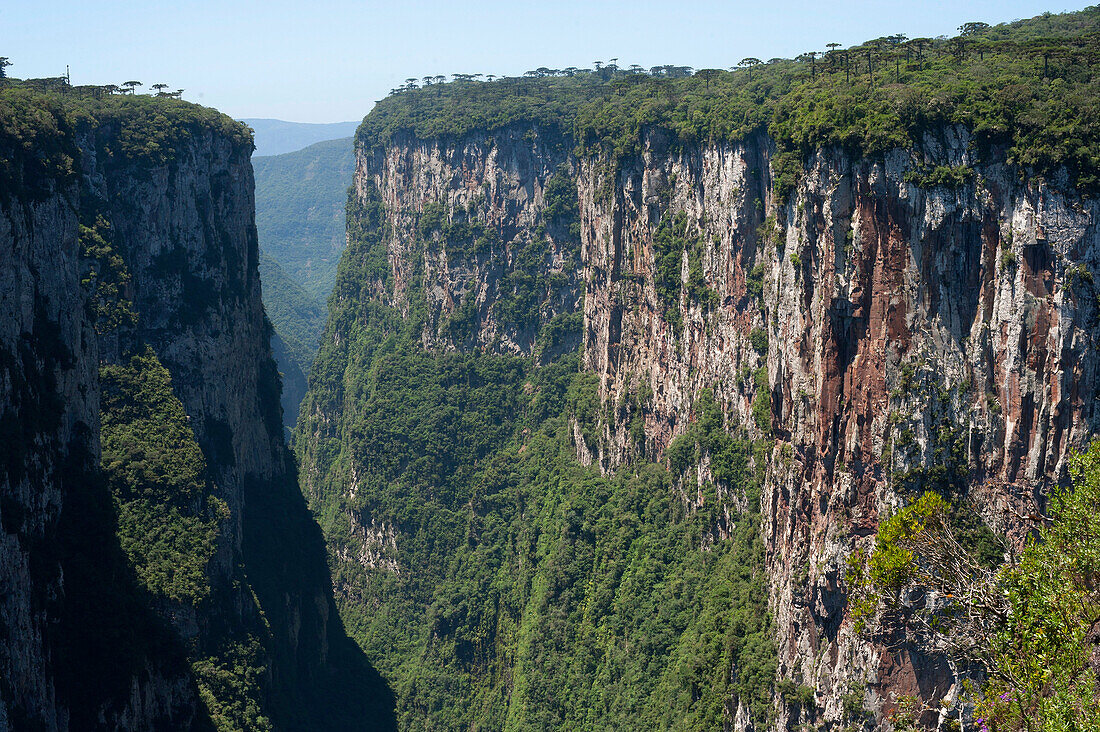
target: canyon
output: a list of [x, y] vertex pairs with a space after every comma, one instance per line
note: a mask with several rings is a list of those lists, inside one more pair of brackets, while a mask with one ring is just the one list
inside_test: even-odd
[[[199, 104], [53, 80], [0, 80], [0, 730], [183, 729], [253, 730], [806, 729], [1014, 729], [1051, 699], [1083, 719], [1095, 697], [1095, 563], [1065, 560], [1043, 577], [1063, 614], [1046, 647], [1015, 643], [1032, 590], [1015, 583], [1046, 547], [1088, 546], [1090, 525], [1059, 535], [1059, 516], [1091, 515], [1097, 499], [1067, 497], [1071, 485], [1100, 487], [1100, 448], [1082, 458], [1099, 423], [1100, 251], [1097, 8], [990, 27], [974, 23], [956, 39], [885, 39], [798, 60], [747, 60], [734, 72], [673, 66], [548, 70], [481, 83], [471, 75], [406, 80], [365, 117], [354, 137], [354, 171], [345, 139], [259, 162], [249, 128]], [[901, 539], [928, 538], [930, 504], [967, 580], [1000, 593], [980, 649], [953, 646], [952, 621], [987, 612], [911, 570], [923, 549], [896, 551]], [[1074, 693], [1021, 670], [1005, 688], [994, 657], [1008, 647], [1063, 654]], [[254, 166], [266, 175], [261, 221], [278, 261], [258, 238]], [[336, 224], [346, 173], [346, 247]]]
[[[767, 444], [760, 507], [769, 603], [774, 619], [779, 676], [810, 690], [813, 712], [807, 717], [806, 702], [777, 700], [778, 727], [800, 721], [841, 724], [853, 687], [874, 718], [882, 722], [904, 694], [938, 710], [926, 723], [944, 725], [965, 709], [964, 672], [938, 650], [861, 637], [846, 611], [846, 560], [855, 549], [873, 549], [876, 525], [917, 491], [934, 487], [965, 501], [986, 526], [1018, 545], [1031, 525], [1021, 518], [1037, 511], [1055, 486], [1068, 483], [1068, 458], [1095, 430], [1097, 302], [1092, 285], [1099, 249], [1095, 201], [1056, 181], [1030, 179], [997, 153], [978, 162], [968, 130], [951, 126], [928, 132], [918, 146], [871, 161], [834, 148], [815, 152], [795, 189], [783, 200], [773, 186], [774, 142], [764, 133], [739, 143], [682, 145], [660, 129], [645, 130], [639, 155], [620, 162], [577, 155], [558, 129], [517, 124], [454, 138], [426, 139], [402, 132], [383, 145], [359, 140], [355, 185], [362, 215], [353, 223], [347, 265], [358, 265], [354, 289], [335, 288], [367, 320], [370, 301], [390, 308], [414, 324], [420, 347], [436, 353], [477, 352], [548, 362], [547, 327], [580, 314], [564, 348], [579, 348], [583, 372], [594, 375], [602, 415], [586, 438], [574, 414], [571, 431], [577, 460], [609, 475], [658, 456], [694, 423], [703, 389], [718, 403], [727, 425]], [[351, 528], [329, 535], [337, 559], [368, 573], [416, 573], [401, 563], [402, 525], [384, 506], [362, 497], [356, 459], [325, 462], [315, 454], [351, 453], [365, 435], [349, 425], [346, 415], [364, 408], [350, 390], [326, 411], [307, 397], [297, 437], [305, 490], [313, 505], [331, 511], [339, 494]], [[530, 243], [538, 241], [532, 321], [518, 322], [500, 316]], [[360, 350], [354, 316], [329, 323], [321, 351], [347, 353], [336, 380]], [[673, 256], [675, 317], [661, 292], [662, 233], [670, 224], [685, 233]], [[574, 236], [546, 210], [556, 175], [575, 197]], [[973, 170], [973, 178], [958, 186], [921, 186], [912, 173], [936, 166]], [[714, 539], [720, 542], [744, 498], [737, 485], [718, 486], [721, 512]], [[708, 456], [702, 455], [694, 486], [679, 486], [687, 510], [703, 507]], [[343, 608], [366, 602], [362, 584], [337, 584]], [[734, 702], [727, 715], [735, 730], [752, 727], [746, 706]], [[355, 225], [371, 232], [372, 248], [355, 248]], [[704, 297], [691, 297], [692, 267], [701, 274]], [[484, 246], [470, 245], [473, 230], [491, 233]]]

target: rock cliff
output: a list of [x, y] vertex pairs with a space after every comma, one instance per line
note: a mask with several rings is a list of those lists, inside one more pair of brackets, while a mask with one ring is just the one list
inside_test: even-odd
[[[845, 560], [854, 549], [869, 546], [880, 517], [923, 488], [941, 489], [972, 507], [988, 527], [1018, 542], [1028, 527], [1026, 516], [1067, 476], [1067, 458], [1096, 429], [1098, 306], [1095, 284], [1100, 251], [1096, 200], [1077, 193], [1064, 177], [1034, 178], [995, 148], [977, 160], [968, 129], [949, 125], [925, 134], [918, 144], [871, 159], [830, 147], [816, 150], [792, 192], [777, 192], [774, 141], [761, 131], [738, 143], [685, 143], [656, 128], [642, 131], [640, 153], [619, 159], [578, 153], [555, 128], [537, 124], [518, 125], [427, 140], [403, 132], [381, 144], [361, 139], [349, 216], [349, 235], [368, 229], [381, 238], [385, 254], [349, 247], [345, 265], [363, 268], [362, 301], [382, 302], [419, 321], [421, 346], [436, 352], [475, 351], [544, 359], [552, 324], [579, 312], [584, 319], [573, 333], [585, 369], [596, 376], [602, 413], [594, 440], [574, 429], [577, 457], [610, 473], [644, 456], [658, 456], [694, 422], [700, 393], [712, 394], [729, 423], [769, 443], [761, 504], [766, 567], [779, 656], [778, 676], [810, 691], [799, 700], [776, 694], [776, 723], [845, 723], [853, 692], [881, 724], [903, 693], [945, 710], [930, 725], [958, 714], [962, 673], [934, 649], [863, 638], [854, 631], [845, 600]], [[307, 494], [322, 501], [324, 436], [347, 441], [343, 415], [312, 404], [299, 425]], [[403, 541], [400, 525], [361, 528], [363, 552], [378, 557]], [[338, 345], [355, 330], [350, 322], [330, 322], [326, 341]], [[935, 168], [959, 172], [955, 181], [932, 182], [922, 172]], [[557, 219], [562, 180], [568, 182], [570, 217]], [[361, 562], [368, 572], [402, 572], [392, 561]], [[731, 708], [727, 717], [736, 729], [749, 725], [746, 710]], [[353, 498], [362, 466], [352, 465], [345, 489]], [[356, 409], [347, 383], [344, 410]]]
[[[298, 492], [293, 459], [283, 445], [278, 382], [260, 298], [249, 135], [245, 129], [210, 110], [167, 100], [83, 100], [83, 115], [57, 101], [11, 90], [2, 101], [17, 125], [3, 142], [8, 153], [0, 226], [3, 262], [3, 435], [4, 451], [2, 580], [0, 728], [86, 729], [217, 728], [367, 728], [386, 725], [386, 690], [346, 636], [333, 608], [321, 537]], [[118, 493], [120, 481], [166, 457], [141, 444], [136, 419], [143, 406], [113, 395], [110, 414], [101, 381], [144, 352], [170, 374], [170, 394], [154, 398], [149, 409], [178, 403], [200, 453], [200, 502], [167, 494], [164, 501], [180, 501], [181, 518], [210, 528], [210, 553], [196, 555], [199, 537], [172, 538], [162, 513], [139, 514], [137, 534], [129, 533], [129, 510], [173, 480], [124, 486], [136, 499]], [[171, 579], [157, 581], [165, 551], [171, 563], [197, 561], [199, 590], [176, 591]], [[101, 467], [101, 437], [108, 419], [113, 428], [112, 462]], [[147, 399], [156, 371], [138, 374]], [[45, 120], [31, 143], [26, 129]]]
[[[1070, 450], [1083, 447], [1095, 429], [1095, 373], [1097, 235], [1095, 202], [1056, 182], [1034, 181], [997, 157], [977, 165], [967, 130], [947, 127], [912, 150], [895, 150], [876, 162], [825, 149], [814, 155], [801, 182], [788, 201], [778, 202], [770, 182], [770, 141], [763, 136], [732, 146], [702, 146], [672, 153], [660, 132], [647, 136], [644, 154], [612, 178], [613, 194], [600, 200], [600, 166], [589, 163], [578, 179], [585, 238], [585, 362], [600, 377], [602, 398], [613, 401], [638, 378], [654, 392], [645, 432], [661, 447], [689, 421], [693, 396], [710, 387], [730, 414], [776, 438], [762, 501], [772, 604], [777, 622], [781, 675], [811, 685], [824, 721], [841, 719], [843, 695], [853, 682], [867, 687], [873, 709], [889, 708], [895, 693], [953, 702], [961, 692], [945, 658], [925, 657], [919, 649], [887, 649], [860, 641], [846, 616], [843, 584], [846, 555], [865, 546], [880, 517], [917, 489], [940, 487], [970, 500], [990, 527], [1017, 537], [1055, 484], [1066, 482]], [[701, 268], [717, 295], [714, 309], [685, 302], [682, 331], [662, 320], [653, 284], [653, 230], [666, 211], [683, 212], [704, 243]], [[926, 166], [973, 167], [974, 177], [958, 187], [919, 186], [911, 174]], [[598, 459], [610, 469], [629, 456], [631, 437], [611, 424]], [[760, 389], [769, 393], [768, 419], [753, 419]], [[743, 372], [766, 367], [766, 380], [753, 385]]]

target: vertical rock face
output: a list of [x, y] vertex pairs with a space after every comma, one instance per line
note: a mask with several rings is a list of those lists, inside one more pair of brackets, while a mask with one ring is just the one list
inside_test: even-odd
[[[56, 134], [67, 145], [77, 173], [35, 182], [36, 187], [4, 191], [0, 229], [3, 285], [0, 289], [3, 402], [0, 406], [5, 460], [0, 548], [0, 684], [0, 728], [93, 729], [203, 728], [248, 718], [280, 728], [313, 729], [369, 728], [386, 724], [386, 690], [346, 636], [334, 612], [322, 541], [297, 488], [294, 463], [282, 440], [279, 387], [260, 298], [249, 139], [246, 133], [226, 132], [229, 120], [197, 121], [186, 106], [161, 111], [185, 133], [158, 143], [171, 151], [162, 157], [129, 147], [135, 130], [124, 113], [69, 127], [61, 116]], [[139, 590], [115, 536], [113, 503], [100, 476], [100, 364], [123, 363], [147, 345], [170, 373], [172, 386], [203, 453], [209, 490], [229, 508], [218, 525], [214, 553], [205, 568], [211, 596], [201, 603], [154, 600]], [[78, 226], [100, 218], [127, 274], [122, 294], [133, 308], [135, 323], [114, 329], [98, 328], [78, 239]], [[194, 679], [201, 668], [232, 668], [235, 650], [257, 640], [253, 700]], [[124, 652], [96, 639], [118, 631], [100, 626], [125, 622]], [[132, 598], [101, 611], [95, 602], [110, 594]], [[101, 588], [97, 566], [112, 567], [114, 587]], [[132, 669], [117, 661], [131, 653], [139, 661]], [[96, 675], [100, 665], [110, 672], [113, 684]], [[256, 707], [226, 712], [225, 703]]]
[[[854, 160], [837, 152], [819, 152], [790, 202], [778, 206], [768, 184], [768, 140], [664, 154], [661, 136], [651, 134], [644, 157], [619, 173], [614, 197], [601, 202], [586, 193], [599, 185], [597, 166], [579, 180], [586, 244], [585, 356], [610, 400], [640, 376], [656, 394], [647, 432], [665, 445], [687, 417], [692, 396], [708, 385], [741, 422], [770, 430], [777, 439], [763, 506], [783, 676], [802, 678], [817, 689], [826, 720], [840, 715], [840, 695], [851, 681], [868, 684], [872, 702], [887, 703], [890, 692], [918, 694], [927, 700], [957, 691], [945, 663], [867, 646], [852, 635], [841, 588], [845, 556], [873, 532], [879, 516], [913, 490], [936, 484], [968, 493], [989, 525], [1017, 536], [1020, 516], [1066, 477], [1066, 457], [1095, 430], [1097, 300], [1092, 282], [1099, 252], [1095, 203], [1047, 182], [1021, 180], [1021, 172], [1002, 163], [978, 165], [972, 180], [954, 189], [918, 187], [907, 174], [921, 164], [970, 166], [966, 131], [953, 128], [926, 138], [920, 151], [894, 151], [882, 161]], [[711, 311], [690, 305], [680, 334], [661, 321], [651, 286], [651, 233], [661, 211], [650, 203], [661, 183], [673, 178], [667, 207], [686, 213], [708, 243], [703, 267], [722, 304]], [[772, 413], [764, 425], [753, 419], [754, 390], [738, 372], [766, 366]], [[627, 439], [611, 428], [601, 462], [610, 467], [622, 462]], [[752, 329], [766, 333], [766, 352], [753, 353]], [[763, 264], [759, 299], [751, 291], [752, 269]]]
[[65, 725], [64, 711], [57, 709], [51, 658], [45, 650], [62, 583], [56, 558], [41, 555], [43, 546], [52, 542], [64, 499], [66, 463], [72, 459], [80, 469], [93, 466], [96, 446], [91, 426], [96, 422], [98, 402], [87, 386], [94, 381], [96, 369], [94, 334], [84, 320], [76, 216], [71, 204], [75, 187], [60, 180], [49, 180], [35, 196], [18, 197], [4, 190], [0, 220], [0, 278], [0, 352], [3, 356], [0, 375], [4, 400], [0, 423], [4, 462], [0, 543], [0, 625], [4, 630], [0, 653], [0, 728], [7, 729], [33, 723], [53, 730]]
[[[497, 352], [530, 355], [538, 349], [539, 326], [556, 316], [577, 309], [580, 294], [579, 241], [575, 232], [544, 219], [546, 187], [556, 172], [568, 161], [569, 141], [556, 131], [519, 126], [454, 142], [422, 141], [409, 137], [383, 150], [359, 151], [354, 188], [359, 201], [376, 200], [382, 204], [391, 288], [374, 283], [375, 294], [406, 312], [420, 300], [420, 287], [427, 305], [423, 339], [426, 347], [486, 347]], [[419, 233], [430, 242], [425, 252], [415, 247]], [[512, 308], [499, 307], [508, 298], [517, 299]], [[517, 273], [533, 281], [517, 282]], [[439, 222], [429, 224], [424, 220], [435, 216]], [[534, 243], [537, 252], [523, 254]], [[460, 324], [453, 320], [457, 314], [466, 320]], [[416, 288], [416, 297], [410, 298], [410, 287]]]
[[[1094, 281], [1100, 261], [1097, 202], [1076, 194], [1065, 181], [1032, 180], [995, 151], [974, 162], [967, 130], [952, 127], [927, 136], [915, 150], [895, 150], [879, 160], [855, 159], [837, 150], [819, 150], [789, 200], [778, 200], [771, 181], [772, 142], [763, 133], [740, 143], [676, 144], [658, 130], [644, 134], [641, 155], [612, 164], [598, 157], [578, 157], [538, 128], [513, 128], [441, 142], [400, 136], [380, 150], [359, 149], [354, 202], [381, 204], [388, 258], [367, 289], [410, 309], [409, 286], [422, 280], [428, 308], [422, 339], [428, 347], [538, 354], [538, 325], [581, 308], [584, 364], [597, 375], [605, 406], [640, 391], [649, 394], [642, 442], [623, 420], [607, 420], [595, 450], [578, 438], [578, 456], [611, 471], [643, 452], [657, 454], [687, 428], [700, 390], [711, 389], [731, 424], [742, 424], [754, 437], [774, 439], [762, 502], [767, 561], [782, 676], [813, 688], [816, 721], [843, 720], [843, 696], [855, 687], [880, 720], [898, 693], [952, 702], [961, 691], [950, 661], [930, 649], [891, 649], [858, 637], [847, 614], [843, 563], [853, 549], [868, 545], [882, 514], [925, 487], [936, 487], [969, 502], [989, 526], [1017, 540], [1028, 527], [1019, 519], [1066, 478], [1067, 458], [1096, 428], [1098, 304]], [[535, 316], [526, 330], [502, 322], [495, 304], [512, 293], [501, 275], [544, 214], [546, 186], [555, 170], [568, 175], [579, 206], [580, 238], [577, 258], [567, 256], [566, 237], [547, 236]], [[416, 215], [433, 209], [445, 221], [472, 222], [501, 233], [498, 245], [456, 253], [412, 248]], [[933, 185], [920, 171], [943, 165], [961, 173], [953, 186]], [[470, 322], [470, 336], [454, 337], [447, 327], [458, 315]], [[782, 718], [797, 722], [795, 707], [776, 702]], [[670, 257], [662, 226], [680, 238]]]
[[[155, 636], [139, 639], [132, 655], [118, 649], [118, 659], [92, 657], [108, 649], [98, 640], [78, 637], [104, 619], [102, 613], [130, 612], [133, 632], [148, 630], [140, 609], [109, 596], [133, 592], [133, 577], [117, 578], [119, 554], [113, 524], [101, 512], [107, 494], [99, 473], [98, 345], [81, 282], [85, 269], [78, 238], [78, 186], [70, 176], [38, 176], [13, 154], [16, 172], [7, 182], [19, 182], [4, 191], [0, 221], [4, 279], [0, 294], [3, 310], [2, 340], [4, 400], [0, 414], [4, 462], [0, 510], [0, 584], [3, 588], [0, 621], [4, 641], [0, 656], [0, 728], [61, 730], [93, 723], [136, 729], [158, 724], [198, 725], [195, 686], [181, 670], [182, 649]], [[96, 673], [116, 662], [135, 661], [140, 668], [131, 682], [89, 696], [89, 687], [110, 683]], [[88, 562], [104, 564], [103, 576], [88, 571]]]
[[149, 344], [172, 374], [174, 391], [187, 410], [194, 431], [215, 474], [214, 481], [231, 511], [232, 530], [225, 537], [232, 549], [224, 556], [226, 574], [239, 561], [244, 481], [282, 478], [286, 469], [279, 431], [272, 432], [265, 420], [276, 408], [261, 391], [272, 388], [266, 368], [271, 355], [259, 293], [252, 174], [248, 148], [210, 132], [193, 139], [170, 164], [151, 168], [139, 161], [120, 159], [105, 152], [117, 131], [108, 126], [91, 130], [81, 146], [86, 177], [85, 199], [111, 223], [112, 242], [132, 276], [129, 294], [138, 318], [136, 326], [119, 337], [103, 339], [101, 359], [117, 363], [135, 343]]

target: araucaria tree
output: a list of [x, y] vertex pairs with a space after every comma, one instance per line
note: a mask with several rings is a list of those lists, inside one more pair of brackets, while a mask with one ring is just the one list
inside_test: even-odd
[[819, 54], [817, 51], [812, 51], [801, 54], [797, 59], [803, 61], [808, 61], [811, 67], [811, 80], [816, 79], [816, 59]]
[[705, 85], [705, 90], [708, 91], [712, 78], [719, 73], [720, 69], [701, 69], [696, 72], [696, 74], [704, 79]]
[[753, 57], [748, 57], [741, 60], [738, 65], [748, 70], [748, 78], [751, 82], [752, 74], [752, 68], [763, 63], [760, 59]]

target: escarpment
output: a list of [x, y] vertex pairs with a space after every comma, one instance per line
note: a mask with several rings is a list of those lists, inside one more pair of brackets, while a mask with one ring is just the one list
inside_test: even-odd
[[[649, 136], [643, 156], [616, 175], [614, 195], [601, 201], [591, 193], [599, 171], [578, 180], [586, 240], [585, 362], [599, 377], [604, 401], [619, 400], [640, 381], [654, 394], [646, 413], [648, 446], [639, 445], [622, 425], [608, 424], [596, 459], [612, 470], [641, 448], [660, 449], [690, 422], [692, 400], [709, 387], [730, 416], [775, 441], [761, 502], [782, 675], [814, 687], [822, 716], [837, 719], [849, 684], [867, 685], [871, 704], [887, 705], [891, 694], [914, 694], [928, 701], [958, 701], [961, 690], [945, 658], [922, 658], [920, 649], [887, 649], [863, 643], [853, 632], [844, 601], [845, 557], [868, 544], [879, 519], [914, 493], [932, 488], [971, 501], [991, 528], [1018, 538], [1053, 487], [1067, 482], [1070, 451], [1084, 447], [1095, 428], [1097, 302], [1091, 288], [1098, 248], [1095, 201], [1064, 186], [1030, 179], [1002, 161], [974, 162], [966, 130], [951, 127], [927, 136], [917, 149], [892, 151], [881, 160], [858, 159], [837, 150], [818, 151], [789, 200], [778, 202], [770, 182], [768, 138], [669, 153], [659, 132]], [[702, 273], [714, 296], [697, 305], [681, 294], [682, 326], [663, 317], [651, 270], [660, 216], [683, 215], [699, 240]], [[956, 187], [916, 185], [911, 172], [927, 164], [974, 168], [973, 179]]]
[[[935, 490], [968, 507], [987, 530], [1019, 544], [1052, 489], [1067, 482], [1068, 459], [1097, 429], [1097, 203], [1065, 170], [1042, 176], [964, 125], [927, 124], [911, 142], [871, 155], [828, 143], [812, 148], [792, 181], [787, 149], [765, 125], [737, 139], [694, 139], [656, 123], [637, 129], [636, 146], [624, 152], [589, 144], [534, 112], [501, 125], [457, 124], [455, 134], [416, 134], [417, 119], [389, 128], [369, 116], [357, 139], [357, 168], [348, 206], [348, 239], [325, 335], [295, 436], [307, 498], [325, 523], [342, 611], [356, 617], [356, 637], [402, 689], [403, 725], [459, 728], [479, 719], [503, 728], [581, 723], [587, 703], [605, 704], [599, 723], [660, 718], [652, 699], [693, 699], [726, 729], [774, 729], [807, 722], [834, 728], [886, 725], [901, 696], [914, 696], [927, 711], [921, 724], [940, 727], [967, 716], [966, 669], [936, 646], [859, 634], [847, 605], [846, 562], [855, 550], [871, 548], [879, 521], [922, 491]], [[679, 551], [704, 555], [731, 545], [757, 514], [761, 552], [739, 554], [735, 571], [765, 578], [771, 625], [710, 628], [712, 635], [675, 620], [640, 638], [626, 608], [640, 595], [664, 596], [671, 560], [648, 554], [656, 531], [699, 521]], [[639, 490], [656, 501], [670, 495], [679, 508], [657, 520], [623, 513], [599, 480], [624, 485], [662, 466], [668, 471]], [[719, 553], [698, 584], [686, 570], [678, 598], [664, 606], [709, 612], [696, 587], [721, 586]], [[482, 439], [478, 419], [496, 409], [508, 415], [502, 431], [475, 451], [462, 440]], [[429, 382], [441, 401], [431, 418], [399, 397]], [[723, 637], [732, 656], [685, 661], [682, 648]], [[385, 614], [413, 612], [412, 630], [387, 649]], [[466, 418], [455, 442], [422, 440], [413, 431]], [[652, 689], [633, 672], [627, 648], [653, 656]], [[755, 631], [774, 641], [773, 656], [737, 656]], [[639, 532], [615, 544], [601, 522], [609, 511]], [[440, 699], [470, 705], [469, 717], [450, 718], [433, 710]], [[434, 539], [453, 553], [449, 564], [422, 547]], [[568, 463], [553, 479], [527, 465]], [[569, 386], [550, 386], [556, 368], [571, 370]], [[631, 688], [643, 701], [615, 698], [616, 683]], [[544, 457], [550, 439], [563, 440], [569, 450]], [[520, 369], [515, 376], [490, 375], [488, 366]], [[717, 429], [740, 443], [710, 442]], [[496, 399], [470, 390], [496, 385]], [[457, 523], [453, 537], [435, 522]]]
[[[539, 349], [539, 328], [554, 317], [577, 311], [580, 297], [580, 233], [577, 227], [573, 180], [567, 162], [568, 140], [557, 130], [518, 126], [488, 135], [467, 138], [455, 147], [409, 137], [382, 150], [359, 150], [352, 210], [371, 203], [380, 204], [387, 254], [393, 272], [380, 271], [379, 280], [371, 283], [380, 299], [407, 314], [412, 307], [420, 307], [420, 291], [426, 308], [423, 335], [425, 346], [487, 347], [495, 352], [530, 355]], [[419, 240], [426, 242], [423, 253], [408, 248]]]
[[386, 727], [385, 686], [347, 638], [333, 607], [322, 539], [296, 488], [295, 463], [283, 444], [278, 381], [260, 296], [253, 204], [250, 137], [244, 128], [211, 110], [165, 99], [57, 98], [16, 89], [5, 89], [0, 101], [13, 124], [6, 134], [2, 211], [4, 395], [3, 573], [0, 728], [7, 729], [335, 729]]

